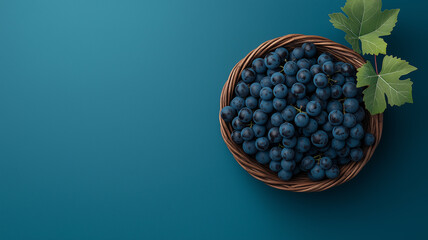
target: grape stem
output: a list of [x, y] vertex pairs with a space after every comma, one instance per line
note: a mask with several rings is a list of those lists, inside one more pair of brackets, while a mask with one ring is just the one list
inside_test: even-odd
[[376, 74], [379, 75], [378, 71], [377, 60], [377, 55], [374, 55], [374, 59], [375, 65]]

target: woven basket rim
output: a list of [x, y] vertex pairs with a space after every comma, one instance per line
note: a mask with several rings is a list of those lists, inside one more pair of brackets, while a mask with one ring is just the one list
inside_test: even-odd
[[[240, 166], [246, 170], [250, 175], [270, 186], [278, 189], [299, 192], [316, 192], [325, 190], [344, 183], [355, 177], [369, 161], [379, 143], [382, 134], [383, 122], [383, 114], [371, 116], [367, 111], [365, 122], [365, 130], [373, 134], [376, 140], [374, 145], [363, 148], [364, 152], [364, 159], [358, 162], [352, 162], [340, 167], [341, 172], [338, 178], [334, 179], [327, 179], [316, 182], [311, 181], [307, 176], [298, 176], [289, 181], [284, 181], [278, 178], [277, 174], [272, 171], [266, 166], [259, 163], [252, 157], [243, 152], [242, 147], [232, 141], [231, 136], [232, 128], [230, 123], [226, 123], [221, 117], [219, 112], [220, 129], [222, 136], [228, 148]], [[337, 59], [341, 61], [351, 63], [356, 68], [361, 67], [365, 62], [362, 56], [349, 48], [324, 37], [312, 35], [294, 34], [291, 34], [266, 41], [253, 50], [235, 65], [222, 89], [220, 100], [220, 112], [223, 107], [227, 106], [234, 95], [234, 88], [240, 77], [242, 70], [251, 64], [255, 58], [262, 57], [267, 53], [279, 47], [293, 48], [299, 46], [305, 42], [311, 42], [315, 44], [320, 52], [329, 52]]]

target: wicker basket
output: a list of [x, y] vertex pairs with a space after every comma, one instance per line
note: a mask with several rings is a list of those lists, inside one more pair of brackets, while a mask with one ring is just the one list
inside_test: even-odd
[[[260, 164], [252, 157], [248, 155], [243, 151], [242, 147], [232, 141], [231, 136], [232, 128], [230, 123], [227, 123], [220, 117], [221, 134], [227, 146], [238, 163], [252, 176], [270, 186], [278, 189], [299, 192], [313, 192], [322, 191], [349, 181], [357, 175], [372, 156], [378, 144], [381, 137], [383, 124], [383, 114], [372, 116], [367, 112], [364, 122], [365, 130], [373, 134], [376, 139], [375, 144], [370, 147], [365, 147], [364, 150], [365, 157], [361, 161], [348, 163], [340, 168], [341, 172], [339, 177], [331, 180], [327, 179], [317, 182], [313, 182], [305, 175], [301, 174], [292, 178], [290, 181], [284, 181], [278, 178], [277, 174], [269, 169], [268, 167]], [[269, 52], [279, 47], [283, 46], [289, 49], [299, 46], [306, 42], [311, 42], [315, 44], [319, 52], [327, 52], [331, 54], [340, 61], [351, 63], [357, 68], [363, 65], [365, 61], [361, 56], [349, 48], [325, 38], [317, 36], [312, 36], [296, 34], [291, 34], [264, 42], [258, 47], [249, 53], [245, 58], [238, 62], [231, 72], [228, 79], [223, 88], [220, 100], [220, 110], [229, 104], [234, 94], [234, 88], [239, 80], [242, 70], [251, 65], [252, 61], [256, 58], [263, 57]]]

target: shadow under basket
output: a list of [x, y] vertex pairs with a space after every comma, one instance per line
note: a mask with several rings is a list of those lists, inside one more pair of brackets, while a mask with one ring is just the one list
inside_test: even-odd
[[[364, 158], [358, 162], [352, 162], [340, 167], [340, 176], [334, 179], [325, 179], [321, 181], [313, 182], [306, 175], [301, 173], [288, 181], [284, 181], [278, 178], [277, 174], [269, 169], [269, 167], [258, 163], [255, 159], [244, 152], [241, 146], [232, 141], [231, 137], [232, 127], [230, 123], [226, 123], [219, 115], [222, 138], [238, 163], [252, 176], [270, 186], [278, 189], [299, 192], [317, 192], [322, 191], [349, 181], [357, 175], [372, 156], [381, 138], [383, 123], [383, 114], [371, 116], [366, 110], [366, 117], [363, 122], [364, 127], [366, 132], [372, 133], [375, 137], [375, 144], [369, 147], [364, 147]], [[235, 65], [230, 74], [229, 77], [222, 90], [220, 101], [220, 110], [229, 104], [234, 95], [234, 89], [240, 78], [242, 70], [250, 66], [253, 60], [260, 57], [263, 58], [268, 53], [279, 47], [285, 47], [289, 50], [293, 48], [301, 46], [304, 42], [311, 42], [316, 45], [318, 53], [327, 52], [334, 56], [338, 60], [352, 64], [357, 69], [363, 65], [365, 61], [360, 55], [347, 47], [332, 41], [323, 37], [295, 34], [292, 34], [270, 40], [263, 43]]]

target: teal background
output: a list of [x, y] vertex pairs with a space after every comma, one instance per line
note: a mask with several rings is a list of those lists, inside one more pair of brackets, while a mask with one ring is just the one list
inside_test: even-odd
[[427, 4], [422, 1], [384, 1], [384, 8], [401, 8], [398, 23], [391, 36], [386, 38], [389, 53], [407, 60], [420, 70], [409, 75], [414, 81], [414, 103], [386, 110], [382, 141], [370, 162], [356, 178], [348, 183], [325, 192], [308, 194], [284, 192], [269, 187], [249, 176], [234, 160], [221, 138], [218, 120], [220, 91], [234, 64], [265, 40], [291, 33], [316, 34], [345, 44], [344, 33], [333, 28], [327, 14], [339, 11], [344, 1], [285, 0], [277, 1], [204, 1], [190, 0], [182, 1], [80, 0], [0, 1], [0, 239], [316, 239], [416, 239], [424, 238], [428, 226], [427, 149], [428, 86], [426, 64], [428, 35], [425, 15]]

